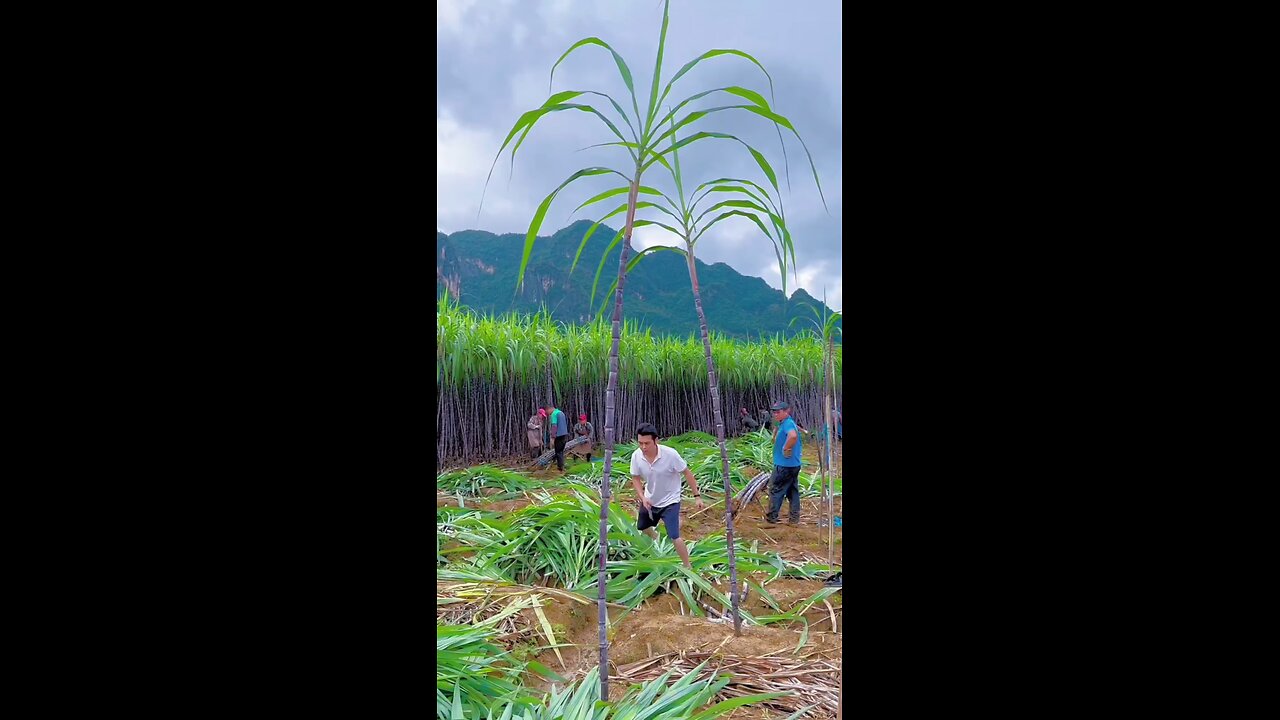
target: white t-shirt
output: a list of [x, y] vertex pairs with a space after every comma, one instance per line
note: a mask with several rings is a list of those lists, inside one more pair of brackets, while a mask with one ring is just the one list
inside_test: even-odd
[[643, 478], [645, 485], [645, 496], [654, 507], [665, 507], [680, 500], [683, 471], [688, 467], [686, 462], [676, 450], [658, 443], [656, 459], [651, 463], [644, 455], [643, 448], [637, 448], [631, 456], [630, 474]]

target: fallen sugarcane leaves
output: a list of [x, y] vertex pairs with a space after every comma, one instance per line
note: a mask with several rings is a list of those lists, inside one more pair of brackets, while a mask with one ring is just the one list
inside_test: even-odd
[[[492, 628], [508, 648], [527, 638], [537, 637], [539, 632], [546, 641], [545, 647], [554, 649], [564, 668], [565, 664], [551, 625], [542, 610], [545, 597], [587, 605], [595, 603], [580, 595], [559, 589], [487, 582], [437, 583], [437, 623], [444, 625], [469, 625]], [[537, 621], [537, 625], [519, 612], [531, 608]], [[610, 603], [614, 607], [624, 607]]]
[[762, 693], [790, 693], [785, 696], [768, 700], [763, 703], [785, 712], [795, 712], [807, 706], [815, 706], [833, 714], [838, 706], [839, 670], [837, 665], [823, 659], [803, 659], [775, 656], [739, 656], [719, 655], [713, 652], [684, 651], [649, 658], [618, 667], [611, 679], [632, 683], [643, 683], [669, 672], [678, 677], [693, 673], [705, 662], [696, 680], [712, 679], [721, 675], [731, 675], [730, 682], [717, 693], [716, 699], [724, 700]]

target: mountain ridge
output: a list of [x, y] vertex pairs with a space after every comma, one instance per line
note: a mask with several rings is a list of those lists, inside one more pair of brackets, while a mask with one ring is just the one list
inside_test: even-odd
[[[482, 313], [533, 313], [546, 306], [556, 320], [573, 323], [590, 322], [617, 274], [620, 243], [612, 249], [600, 273], [593, 306], [588, 307], [593, 282], [605, 247], [617, 236], [618, 230], [602, 224], [592, 236], [571, 275], [569, 269], [591, 221], [580, 220], [547, 236], [539, 236], [532, 247], [522, 290], [516, 291], [516, 278], [526, 236], [516, 233], [496, 234], [481, 230], [464, 230], [449, 234], [437, 231], [437, 297], [447, 290], [453, 299]], [[698, 280], [710, 331], [741, 339], [779, 333], [787, 337], [813, 325], [804, 320], [788, 325], [792, 317], [814, 318], [803, 302], [821, 311], [822, 303], [800, 288], [789, 299], [758, 276], [744, 275], [723, 262], [709, 264], [697, 259]], [[627, 274], [623, 315], [660, 334], [687, 335], [699, 333], [686, 260], [675, 253], [659, 252], [647, 257]], [[610, 317], [612, 304], [604, 312]]]

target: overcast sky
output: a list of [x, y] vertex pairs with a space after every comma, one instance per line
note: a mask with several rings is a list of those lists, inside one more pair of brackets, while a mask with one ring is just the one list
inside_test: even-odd
[[[524, 233], [540, 201], [576, 170], [597, 164], [627, 172], [630, 160], [622, 148], [578, 149], [617, 139], [594, 116], [576, 112], [554, 113], [540, 120], [518, 152], [513, 173], [505, 151], [488, 186], [482, 213], [477, 217], [485, 177], [504, 138], [521, 114], [546, 101], [550, 68], [571, 43], [595, 35], [614, 47], [630, 67], [642, 113], [647, 103], [662, 14], [662, 0], [437, 0], [437, 229], [447, 234], [466, 229]], [[774, 79], [774, 109], [791, 120], [812, 153], [827, 203], [824, 210], [802, 147], [784, 128], [791, 189], [787, 189], [778, 137], [772, 123], [745, 111], [717, 112], [687, 127], [734, 134], [764, 153], [777, 172], [788, 221], [796, 246], [798, 285], [820, 300], [825, 286], [829, 306], [842, 310], [842, 171], [841, 6], [836, 0], [673, 0], [663, 65], [663, 85], [683, 65], [709, 49], [738, 49], [756, 57]], [[781, 289], [777, 261], [768, 239], [748, 219], [732, 218], [714, 225], [696, 244], [697, 257], [706, 263], [724, 262], [746, 275], [758, 276]], [[720, 177], [743, 177], [769, 187], [762, 172], [739, 144], [708, 138], [679, 154], [686, 188]], [[551, 92], [598, 89], [629, 107], [629, 97], [609, 52], [597, 46], [579, 48], [557, 68]], [[674, 85], [667, 104], [715, 87], [742, 85], [770, 98], [768, 80], [746, 59], [725, 55], [703, 61]], [[539, 233], [546, 236], [578, 219], [596, 220], [626, 199], [604, 201], [571, 215], [579, 202], [623, 182], [614, 175], [577, 181], [556, 198]], [[678, 241], [661, 228], [647, 227], [635, 230], [634, 246], [675, 245]], [[744, 103], [746, 99], [715, 92], [683, 110]], [[670, 175], [656, 164], [641, 181], [665, 190], [672, 188]], [[628, 134], [605, 99], [584, 95], [569, 101], [594, 103]], [[607, 221], [617, 229], [624, 224], [621, 214]], [[789, 276], [788, 293], [797, 285]]]

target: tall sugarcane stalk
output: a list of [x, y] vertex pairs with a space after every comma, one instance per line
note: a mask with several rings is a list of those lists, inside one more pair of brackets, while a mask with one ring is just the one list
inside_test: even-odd
[[551, 355], [548, 351], [546, 366], [546, 383], [547, 387], [546, 394], [546, 404], [553, 406], [554, 402], [552, 377], [551, 364]]
[[835, 434], [835, 427], [832, 418], [832, 405], [834, 394], [834, 354], [832, 338], [828, 334], [827, 343], [827, 370], [830, 380], [828, 384], [830, 391], [825, 401], [825, 407], [827, 431], [826, 451], [828, 471], [827, 505], [828, 527], [828, 567], [834, 569], [834, 507], [833, 446]]
[[618, 357], [621, 329], [626, 272], [641, 170], [637, 164], [635, 178], [631, 184], [624, 242], [621, 250], [612, 324], [612, 335], [605, 409], [605, 449], [601, 487], [599, 538], [598, 619], [600, 700], [608, 701], [608, 658], [609, 642], [607, 632], [608, 623], [606, 597], [607, 583], [607, 537], [608, 509], [611, 497], [611, 474], [615, 441], [614, 425], [615, 405], [615, 394], [618, 384]]
[[739, 636], [741, 631], [741, 619], [739, 609], [739, 586], [737, 582], [733, 520], [733, 492], [730, 481], [730, 471], [725, 439], [725, 430], [718, 381], [714, 366], [708, 329], [698, 283], [695, 260], [692, 247], [689, 247], [687, 257], [691, 284], [703, 342], [708, 376], [709, 392], [717, 441], [722, 463], [723, 488], [725, 497], [725, 514], [727, 553], [727, 558], [730, 575], [731, 592], [730, 596], [735, 636]]

